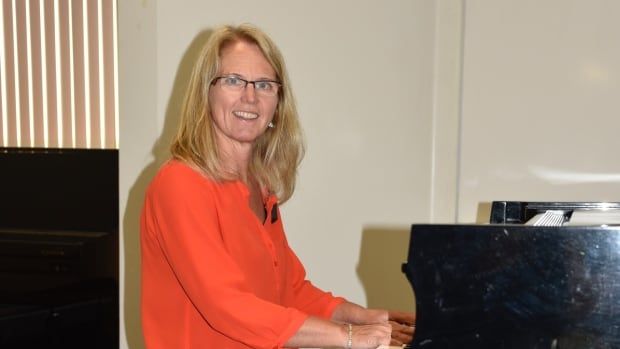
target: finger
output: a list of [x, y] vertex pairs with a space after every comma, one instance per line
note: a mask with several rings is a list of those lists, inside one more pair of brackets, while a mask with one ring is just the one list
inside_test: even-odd
[[393, 338], [392, 338], [390, 342], [390, 346], [403, 346], [404, 343], [400, 341]]
[[415, 325], [415, 321], [414, 321], [410, 319], [394, 318], [390, 318], [389, 321], [391, 321], [407, 326], [411, 326]]
[[407, 338], [403, 339], [395, 338], [391, 338], [391, 343], [399, 343], [403, 344], [405, 343], [409, 343], [413, 340]]
[[413, 337], [409, 335], [400, 333], [392, 333], [392, 339], [395, 340], [399, 341], [403, 343], [408, 343], [412, 341]]
[[415, 328], [413, 327], [407, 326], [403, 326], [403, 327], [398, 329], [398, 332], [408, 335], [412, 336], [414, 334]]
[[392, 337], [392, 341], [398, 342], [401, 343], [410, 343], [414, 340], [413, 339], [412, 337], [400, 338], [396, 338]]
[[408, 335], [402, 334], [398, 334], [400, 335], [394, 335], [391, 337], [402, 342], [407, 343], [411, 342], [413, 339], [413, 337]]
[[401, 319], [401, 322], [404, 323], [411, 325], [415, 323], [416, 318], [414, 313], [410, 312], [403, 312], [399, 314], [399, 319]]
[[405, 325], [401, 324], [391, 321], [390, 323], [392, 326], [392, 330], [393, 332], [396, 331], [410, 335], [413, 335], [415, 328], [414, 326]]
[[388, 311], [388, 316], [389, 320], [392, 320], [401, 323], [405, 324], [412, 325], [415, 323], [415, 314], [411, 312], [393, 311]]

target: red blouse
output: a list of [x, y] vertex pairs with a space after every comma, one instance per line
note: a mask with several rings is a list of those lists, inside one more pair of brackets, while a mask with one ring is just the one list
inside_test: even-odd
[[142, 318], [143, 332], [147, 349], [216, 348], [280, 348], [299, 328], [309, 315], [329, 318], [336, 306], [345, 301], [318, 289], [305, 279], [305, 269], [287, 243], [275, 196], [269, 196], [266, 202], [266, 221], [261, 223], [249, 206], [249, 191], [242, 182], [216, 182], [205, 177], [181, 162], [173, 160], [163, 166], [148, 188], [141, 218]]

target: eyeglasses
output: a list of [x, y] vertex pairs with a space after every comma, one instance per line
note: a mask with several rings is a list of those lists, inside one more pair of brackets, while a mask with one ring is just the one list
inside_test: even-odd
[[273, 80], [258, 80], [254, 81], [246, 80], [237, 76], [231, 75], [228, 76], [222, 76], [216, 77], [212, 80], [212, 84], [216, 84], [219, 79], [221, 87], [227, 90], [234, 91], [240, 91], [245, 89], [248, 84], [253, 84], [255, 92], [260, 95], [267, 96], [276, 96], [281, 85], [281, 83]]

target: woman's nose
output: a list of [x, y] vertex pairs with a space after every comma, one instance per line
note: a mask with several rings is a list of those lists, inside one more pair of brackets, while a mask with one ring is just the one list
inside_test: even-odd
[[255, 87], [254, 83], [250, 82], [248, 82], [242, 92], [242, 97], [245, 101], [250, 102], [254, 102], [256, 99], [256, 94]]

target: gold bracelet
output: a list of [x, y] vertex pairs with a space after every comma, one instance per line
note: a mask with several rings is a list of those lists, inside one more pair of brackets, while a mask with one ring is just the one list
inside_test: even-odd
[[348, 323], [347, 325], [348, 329], [348, 338], [345, 349], [352, 349], [352, 341], [353, 337], [352, 324]]

